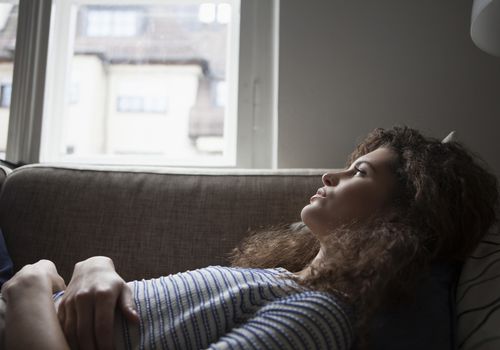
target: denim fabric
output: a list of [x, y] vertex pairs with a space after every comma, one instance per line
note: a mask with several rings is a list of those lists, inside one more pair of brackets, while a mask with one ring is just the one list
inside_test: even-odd
[[5, 282], [12, 277], [13, 271], [13, 264], [11, 259], [8, 253], [1, 229], [0, 231], [0, 287], [2, 286], [4, 282]]

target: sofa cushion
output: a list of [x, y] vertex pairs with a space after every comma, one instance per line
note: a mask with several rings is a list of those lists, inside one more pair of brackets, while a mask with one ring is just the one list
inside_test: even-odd
[[455, 339], [456, 330], [455, 315], [455, 299], [456, 285], [462, 264], [433, 263], [431, 267], [431, 274], [421, 280], [417, 289], [415, 303], [402, 305], [391, 309], [381, 309], [374, 318], [372, 324], [373, 343], [370, 349], [375, 350], [397, 350], [401, 349], [410, 350], [456, 350]]

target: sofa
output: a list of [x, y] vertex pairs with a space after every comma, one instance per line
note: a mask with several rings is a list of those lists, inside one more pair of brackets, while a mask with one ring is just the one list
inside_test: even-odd
[[9, 252], [16, 268], [43, 258], [54, 261], [61, 275], [69, 281], [75, 262], [94, 255], [106, 255], [113, 259], [117, 269], [126, 280], [149, 278], [210, 265], [227, 264], [226, 255], [249, 230], [277, 223], [292, 223], [300, 220], [300, 211], [321, 184], [322, 170], [229, 170], [181, 168], [123, 168], [96, 166], [55, 166], [36, 164], [21, 167], [9, 172], [2, 185], [0, 199], [0, 226], [3, 231]]
[[[43, 258], [53, 260], [64, 280], [69, 281], [75, 263], [95, 255], [104, 255], [112, 258], [118, 271], [125, 280], [145, 279], [206, 266], [227, 264], [227, 254], [248, 232], [279, 224], [290, 224], [300, 221], [300, 211], [322, 185], [321, 176], [328, 169], [282, 169], [278, 170], [135, 167], [87, 165], [32, 164], [22, 166], [13, 170], [0, 165], [0, 226], [16, 270], [25, 265]], [[397, 338], [392, 328], [402, 324], [399, 336], [401, 344], [406, 341], [413, 343], [407, 349], [455, 349], [455, 314], [453, 297], [458, 275], [447, 274], [444, 279], [438, 276], [435, 283], [426, 288], [421, 297], [423, 303], [437, 294], [442, 293], [438, 306], [430, 305], [419, 317], [434, 318], [440, 327], [430, 326], [433, 320], [421, 322], [416, 315], [424, 306], [418, 306], [395, 317], [391, 325], [377, 329], [378, 340]], [[409, 319], [406, 328], [398, 317]], [[381, 345], [377, 348], [391, 349], [390, 345]], [[427, 316], [435, 312], [441, 312], [441, 316]], [[393, 345], [395, 350], [402, 345]]]

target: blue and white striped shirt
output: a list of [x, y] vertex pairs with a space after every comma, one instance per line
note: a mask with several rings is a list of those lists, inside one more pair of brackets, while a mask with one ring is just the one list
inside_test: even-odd
[[211, 266], [204, 268], [148, 280], [128, 282], [133, 291], [136, 307], [140, 317], [140, 323], [136, 325], [129, 323], [120, 317], [116, 319], [120, 325], [115, 328], [115, 338], [118, 348], [133, 349], [323, 349], [349, 349], [353, 342], [353, 308], [329, 293], [312, 291], [301, 286], [288, 278], [280, 278], [292, 273], [283, 268], [259, 269]]

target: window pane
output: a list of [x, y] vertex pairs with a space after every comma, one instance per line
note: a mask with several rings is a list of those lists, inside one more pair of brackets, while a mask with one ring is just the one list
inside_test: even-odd
[[12, 81], [14, 54], [17, 26], [18, 9], [17, 2], [2, 3], [0, 0], [0, 158], [5, 160], [9, 120], [10, 104], [12, 88]]
[[[114, 158], [126, 163], [149, 163], [147, 159], [162, 159], [168, 166], [169, 160], [178, 165], [191, 163], [201, 158], [222, 159], [228, 147], [224, 139], [224, 125], [228, 118], [237, 118], [229, 110], [228, 105], [234, 106], [236, 101], [229, 102], [228, 90], [237, 88], [233, 78], [238, 56], [232, 41], [237, 34], [233, 32], [234, 0], [218, 4], [183, 1], [158, 5], [107, 5], [76, 5], [74, 48], [68, 71], [72, 73], [62, 89], [67, 92], [62, 120], [63, 130], [59, 146], [59, 159], [84, 158], [88, 161]], [[133, 158], [126, 155], [142, 157]]]

